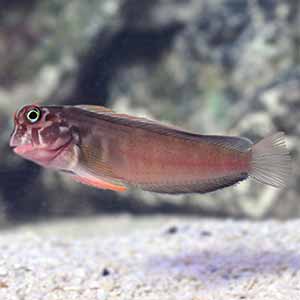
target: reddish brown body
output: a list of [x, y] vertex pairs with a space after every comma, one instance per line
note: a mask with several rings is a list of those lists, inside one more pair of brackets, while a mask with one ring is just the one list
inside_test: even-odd
[[124, 131], [114, 130], [107, 134], [107, 138], [109, 148], [108, 153], [110, 163], [114, 171], [121, 177], [133, 183], [155, 183], [172, 181], [177, 182], [193, 182], [201, 180], [206, 180], [210, 178], [223, 177], [232, 174], [248, 173], [249, 169], [249, 165], [251, 157], [251, 151], [243, 152], [223, 147], [220, 145], [210, 144], [204, 141], [191, 141], [177, 137], [163, 136], [157, 133], [148, 132], [143, 129], [133, 129], [124, 128]]
[[[284, 144], [282, 133], [278, 133], [254, 145], [249, 139], [234, 137], [201, 135], [188, 132], [156, 122], [151, 120], [115, 113], [105, 108], [92, 106], [64, 107], [55, 106], [51, 107], [43, 107], [29, 106], [22, 109], [16, 116], [16, 127], [11, 139], [11, 146], [15, 148], [16, 153], [41, 165], [71, 173], [74, 179], [86, 184], [102, 188], [123, 191], [127, 185], [134, 185], [146, 190], [165, 193], [184, 193], [197, 192], [204, 193], [228, 186], [245, 179], [250, 175], [262, 182], [276, 186], [281, 186], [290, 169], [289, 156]], [[35, 118], [37, 113], [40, 119]]]
[[[123, 115], [115, 114], [113, 116], [105, 114], [99, 114], [96, 119], [93, 113], [86, 111], [82, 111], [80, 117], [84, 124], [90, 125], [81, 127], [81, 135], [82, 143], [88, 145], [94, 144], [96, 148], [101, 149], [101, 160], [105, 161], [116, 178], [123, 182], [138, 186], [144, 189], [172, 193], [193, 191], [198, 192], [204, 192], [214, 189], [216, 185], [229, 185], [240, 180], [245, 179], [248, 175], [251, 157], [251, 149], [249, 140], [243, 140], [243, 143], [248, 145], [247, 149], [242, 151], [235, 148], [229, 144], [225, 144], [222, 137], [220, 143], [214, 142], [211, 137], [197, 135], [151, 122], [147, 120], [133, 118], [129, 119]], [[76, 108], [69, 110], [70, 120], [75, 119], [79, 116]], [[236, 139], [240, 142], [240, 138], [233, 138], [236, 143]]]

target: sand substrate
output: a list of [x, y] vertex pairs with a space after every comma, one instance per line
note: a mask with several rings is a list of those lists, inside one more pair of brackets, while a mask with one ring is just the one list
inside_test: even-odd
[[196, 219], [183, 219], [162, 217], [132, 218], [125, 216], [114, 216], [89, 219], [78, 219], [17, 227], [0, 231], [0, 300], [73, 300], [112, 300], [116, 299], [145, 300], [206, 300], [265, 299], [296, 300], [300, 298], [300, 221], [278, 222], [271, 221], [259, 222], [231, 221]]

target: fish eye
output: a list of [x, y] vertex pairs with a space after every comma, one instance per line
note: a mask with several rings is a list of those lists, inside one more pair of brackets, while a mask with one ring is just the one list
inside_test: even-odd
[[33, 124], [39, 121], [41, 116], [41, 112], [40, 109], [36, 108], [32, 108], [34, 109], [29, 110], [26, 115], [27, 120], [31, 123]]

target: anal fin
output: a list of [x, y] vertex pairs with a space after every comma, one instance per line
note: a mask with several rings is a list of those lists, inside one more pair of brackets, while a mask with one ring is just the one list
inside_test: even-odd
[[154, 192], [161, 193], [174, 194], [197, 193], [206, 193], [218, 190], [232, 185], [240, 181], [244, 180], [248, 177], [248, 173], [239, 173], [213, 179], [202, 180], [191, 182], [180, 183], [176, 182], [170, 183], [140, 183], [134, 184], [144, 190]]

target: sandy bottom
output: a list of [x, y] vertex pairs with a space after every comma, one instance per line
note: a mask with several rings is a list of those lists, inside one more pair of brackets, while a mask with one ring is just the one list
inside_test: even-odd
[[270, 221], [259, 223], [195, 219], [181, 219], [161, 217], [134, 219], [124, 216], [114, 218], [81, 219], [25, 226], [0, 232], [0, 299], [45, 300], [55, 299], [66, 300], [106, 300], [122, 299], [157, 300], [206, 300], [210, 299], [221, 300], [249, 299], [296, 300], [300, 298], [300, 221], [292, 221], [283, 223]]

